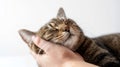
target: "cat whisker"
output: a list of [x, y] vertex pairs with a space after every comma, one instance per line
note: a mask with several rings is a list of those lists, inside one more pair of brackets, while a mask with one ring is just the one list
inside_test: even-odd
[[70, 35], [71, 34], [67, 32], [63, 32], [61, 36], [57, 37], [60, 39], [61, 37], [61, 40], [66, 41]]

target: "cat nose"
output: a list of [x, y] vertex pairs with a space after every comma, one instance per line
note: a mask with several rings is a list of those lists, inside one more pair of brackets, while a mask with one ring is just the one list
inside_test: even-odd
[[69, 28], [67, 28], [69, 27], [65, 28], [65, 31], [69, 32]]

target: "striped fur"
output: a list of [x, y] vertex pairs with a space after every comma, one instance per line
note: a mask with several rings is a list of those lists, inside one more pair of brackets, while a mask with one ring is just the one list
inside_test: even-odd
[[[19, 32], [22, 38], [35, 53], [43, 54], [44, 52], [43, 50], [39, 48], [31, 41], [30, 36], [33, 35], [37, 35], [42, 38], [46, 40], [57, 44], [62, 45], [76, 52], [77, 52], [82, 55], [85, 60], [86, 61], [90, 63], [92, 63], [98, 65], [102, 67], [120, 67], [120, 50], [119, 52], [120, 46], [120, 33], [116, 34], [112, 34], [99, 37], [94, 38], [90, 38], [84, 35], [84, 34], [81, 28], [71, 19], [66, 18], [64, 11], [61, 7], [60, 10], [58, 12], [57, 18], [51, 19], [51, 21], [46, 24], [42, 27], [36, 32], [34, 32], [34, 33], [27, 30], [22, 30]], [[30, 34], [31, 33], [33, 34]]]
[[[119, 67], [120, 66], [120, 62], [117, 56], [114, 55], [113, 52], [109, 51], [111, 50], [113, 50], [107, 47], [106, 46], [103, 42], [101, 42], [96, 38], [91, 39], [93, 38], [89, 38], [85, 36], [84, 42], [81, 44], [81, 46], [75, 51], [79, 53], [84, 57], [85, 61], [98, 65], [104, 67]], [[110, 34], [109, 36], [111, 36]], [[118, 47], [120, 47], [119, 45]], [[120, 43], [119, 44], [120, 46]]]

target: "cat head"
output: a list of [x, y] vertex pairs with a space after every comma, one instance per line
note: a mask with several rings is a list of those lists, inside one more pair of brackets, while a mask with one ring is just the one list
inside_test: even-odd
[[28, 44], [30, 43], [31, 39], [31, 38], [33, 35], [37, 35], [41, 37], [41, 38], [46, 40], [49, 41], [53, 42], [54, 43], [61, 44], [73, 50], [74, 50], [79, 46], [78, 44], [80, 43], [80, 39], [83, 34], [82, 30], [81, 30], [77, 24], [71, 19], [67, 18], [63, 9], [64, 8], [60, 8], [58, 12], [57, 17], [52, 19], [46, 24], [40, 28], [37, 32], [33, 32], [23, 29], [19, 31], [19, 33], [24, 41]]

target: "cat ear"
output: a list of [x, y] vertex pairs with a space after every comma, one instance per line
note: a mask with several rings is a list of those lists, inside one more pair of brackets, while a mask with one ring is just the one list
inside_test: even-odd
[[22, 29], [20, 31], [19, 29], [19, 34], [25, 43], [26, 42], [28, 45], [29, 47], [32, 40], [32, 36], [35, 35], [33, 36], [37, 35], [35, 33], [28, 30]]
[[60, 8], [58, 11], [57, 17], [58, 19], [62, 19], [66, 20], [67, 19], [63, 8]]

